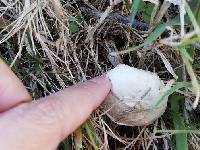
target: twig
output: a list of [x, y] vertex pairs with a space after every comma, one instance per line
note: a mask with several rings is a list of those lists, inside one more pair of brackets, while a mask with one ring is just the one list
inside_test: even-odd
[[[127, 25], [131, 25], [136, 28], [140, 30], [147, 31], [149, 28], [149, 24], [143, 22], [135, 19], [135, 20], [132, 21], [131, 17], [129, 17], [117, 14], [118, 13], [111, 13], [107, 16], [106, 20], [111, 21], [112, 21], [120, 23]], [[80, 7], [81, 12], [85, 15], [89, 17], [100, 18], [102, 16], [103, 12], [93, 9], [88, 6], [85, 5]]]

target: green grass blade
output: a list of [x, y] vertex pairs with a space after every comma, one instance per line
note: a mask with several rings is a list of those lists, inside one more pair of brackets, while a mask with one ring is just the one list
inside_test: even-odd
[[166, 23], [158, 25], [155, 29], [145, 41], [144, 43], [147, 45], [149, 45], [153, 43], [166, 29], [167, 26], [180, 25], [180, 19], [179, 17], [175, 17], [175, 18], [171, 20]]
[[68, 138], [63, 141], [60, 146], [60, 149], [63, 150], [71, 150], [72, 148], [71, 147], [70, 140], [71, 140], [69, 136]]
[[200, 37], [195, 37], [193, 38], [181, 41], [182, 42], [178, 45], [182, 47], [185, 46], [193, 44], [197, 42], [200, 42]]
[[197, 23], [200, 24], [200, 8], [197, 13]]
[[75, 139], [74, 137], [75, 145], [75, 150], [81, 150], [83, 146], [82, 145], [82, 133], [81, 128], [80, 128], [76, 129], [76, 131], [74, 133]]
[[89, 120], [84, 123], [84, 127], [86, 131], [86, 135], [87, 134], [92, 145], [94, 149], [94, 150], [98, 150], [98, 145], [96, 137], [96, 132], [94, 128], [92, 126]]
[[[199, 102], [200, 94], [200, 86], [198, 82], [197, 78], [191, 63], [189, 61], [187, 57], [188, 56], [186, 56], [182, 53], [181, 52], [181, 56], [183, 60], [183, 61], [186, 66], [187, 71], [190, 77], [194, 92], [196, 95], [196, 96], [195, 100], [193, 104], [193, 108], [196, 108]], [[181, 50], [185, 48], [179, 47], [180, 51]]]
[[132, 20], [134, 20], [138, 10], [141, 0], [134, 0], [133, 4], [132, 2], [131, 12], [131, 16]]
[[191, 87], [191, 83], [187, 82], [176, 82], [174, 86], [169, 90], [165, 93], [164, 94], [157, 102], [155, 106], [156, 107], [158, 107], [164, 99], [165, 97], [170, 95], [177, 91], [178, 90], [185, 87]]
[[[184, 96], [181, 96], [177, 94], [174, 94], [170, 99], [171, 105], [172, 117], [175, 129], [176, 130], [185, 130], [184, 119], [181, 115], [183, 111], [181, 110], [180, 106], [184, 104]], [[176, 149], [179, 150], [188, 150], [187, 139], [187, 133], [176, 133]]]
[[175, 18], [171, 20], [166, 23], [158, 25], [155, 29], [150, 35], [144, 42], [144, 43], [141, 44], [135, 47], [129, 49], [127, 50], [121, 51], [117, 54], [122, 54], [137, 50], [137, 49], [141, 48], [146, 45], [150, 45], [155, 41], [156, 41], [159, 36], [165, 31], [167, 26], [180, 25], [180, 19], [179, 17], [175, 17]]
[[188, 1], [188, 3], [193, 13], [196, 17], [198, 20], [197, 16], [200, 6], [200, 1], [198, 0], [190, 0], [192, 1]]
[[190, 61], [191, 62], [193, 62], [194, 59], [192, 58], [185, 48], [181, 47], [183, 48], [179, 48], [179, 50], [180, 54]]
[[189, 17], [191, 22], [192, 22], [192, 26], [193, 25], [197, 35], [200, 37], [200, 28], [194, 15], [191, 9], [190, 10], [190, 6], [186, 3], [188, 2], [185, 2], [185, 9]]

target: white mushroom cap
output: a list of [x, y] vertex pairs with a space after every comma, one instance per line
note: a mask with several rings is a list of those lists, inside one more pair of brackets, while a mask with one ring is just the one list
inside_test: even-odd
[[104, 110], [107, 111], [107, 115], [114, 121], [119, 124], [131, 126], [140, 126], [144, 125], [149, 124], [153, 121], [159, 117], [164, 113], [167, 104], [167, 100], [166, 98], [158, 108], [154, 107], [159, 98], [162, 96], [164, 85], [162, 81], [155, 73], [153, 73], [122, 64], [107, 72], [106, 76], [111, 80], [112, 86], [111, 92], [104, 104]]

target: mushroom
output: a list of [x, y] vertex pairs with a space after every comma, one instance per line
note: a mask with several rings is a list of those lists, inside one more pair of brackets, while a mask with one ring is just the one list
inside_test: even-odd
[[128, 66], [129, 65], [120, 64], [113, 69], [107, 72], [106, 75], [110, 80], [112, 84], [111, 92], [106, 99], [103, 105], [104, 110], [110, 119], [118, 124], [122, 125], [131, 126], [141, 126], [150, 124], [158, 118], [164, 113], [167, 106], [168, 97], [165, 97], [158, 107], [154, 107], [159, 99], [169, 88], [169, 86], [165, 86], [163, 82], [157, 74], [147, 71]]

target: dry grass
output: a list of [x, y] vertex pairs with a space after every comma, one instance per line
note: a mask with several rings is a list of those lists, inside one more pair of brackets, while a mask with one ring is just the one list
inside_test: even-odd
[[[183, 118], [185, 119], [185, 126], [193, 128], [194, 125], [199, 125], [199, 121], [194, 118], [200, 118], [199, 108], [192, 110], [192, 106], [197, 107], [200, 92], [198, 83], [200, 74], [199, 62], [200, 54], [198, 49], [195, 52], [193, 65], [194, 71], [188, 59], [182, 59], [180, 53], [175, 47], [196, 36], [199, 37], [199, 27], [197, 22], [195, 22], [194, 30], [189, 32], [186, 29], [184, 15], [184, 7], [181, 3], [179, 9], [181, 24], [179, 28], [166, 27], [169, 31], [170, 36], [159, 38], [151, 45], [144, 45], [136, 49], [138, 45], [142, 44], [149, 35], [157, 26], [154, 25], [162, 21], [163, 17], [169, 16], [174, 14], [168, 14], [170, 3], [166, 0], [162, 3], [158, 0], [147, 0], [155, 5], [154, 6], [150, 20], [150, 25], [153, 25], [148, 31], [143, 31], [133, 28], [129, 25], [107, 20], [107, 16], [114, 11], [125, 15], [129, 15], [130, 10], [125, 9], [124, 6], [116, 1], [109, 6], [109, 1], [105, 0], [91, 1], [64, 1], [55, 0], [51, 1], [45, 0], [15, 0], [11, 1], [1, 0], [0, 7], [0, 40], [1, 56], [13, 69], [18, 76], [24, 83], [34, 99], [57, 91], [71, 85], [105, 73], [108, 70], [115, 66], [120, 62], [139, 68], [156, 72], [165, 81], [182, 76], [183, 81], [187, 81], [191, 78], [194, 89], [188, 88], [177, 92], [184, 94], [186, 100], [185, 103]], [[168, 109], [163, 117], [151, 125], [142, 127], [131, 127], [119, 126], [109, 120], [101, 110], [96, 111], [86, 125], [75, 132], [74, 136], [70, 136], [60, 147], [60, 149], [93, 149], [133, 149], [137, 150], [142, 149], [174, 149], [174, 132], [157, 133], [157, 130], [163, 130], [174, 129], [172, 120], [170, 116], [170, 109]], [[86, 4], [92, 8], [96, 9], [103, 12], [99, 18], [83, 16], [80, 12], [79, 7]], [[200, 139], [197, 133], [190, 132], [187, 139], [189, 149], [199, 149], [200, 145]], [[72, 31], [71, 27], [77, 26], [78, 30]], [[194, 105], [193, 103], [196, 93], [196, 100]], [[131, 47], [136, 47], [134, 51]], [[186, 70], [188, 70], [189, 77]]]

